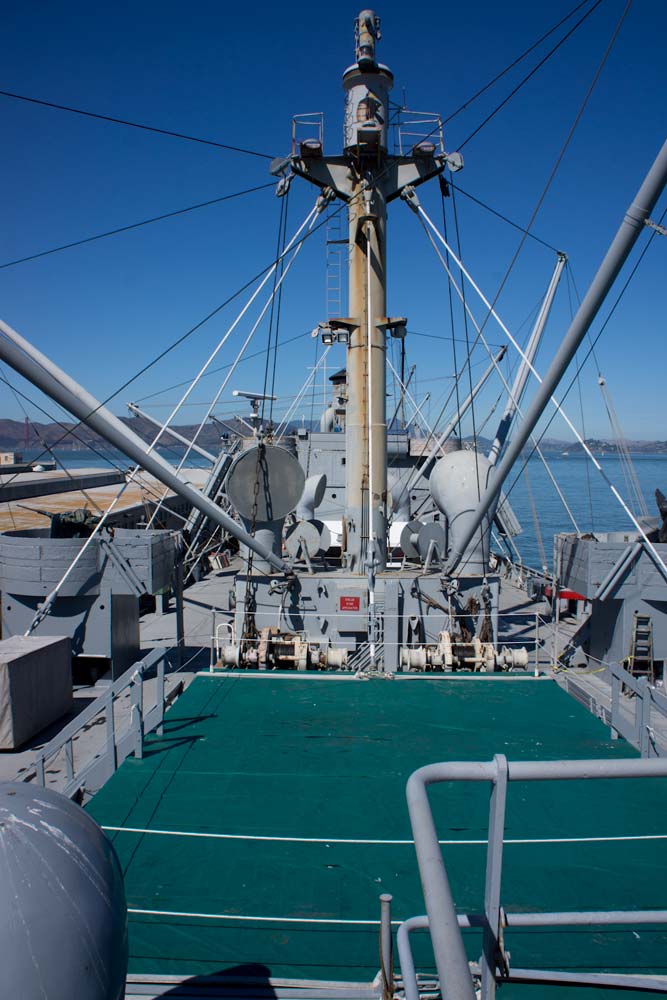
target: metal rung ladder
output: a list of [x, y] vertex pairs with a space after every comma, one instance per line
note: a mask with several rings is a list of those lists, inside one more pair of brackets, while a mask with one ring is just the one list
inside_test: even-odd
[[655, 677], [653, 650], [653, 636], [652, 621], [649, 615], [641, 615], [635, 611], [633, 621], [630, 653], [629, 658], [629, 672], [634, 676], [642, 676], [647, 677], [650, 683], [654, 683]]
[[339, 210], [332, 211], [330, 208], [326, 228], [326, 319], [343, 316], [343, 272], [344, 256], [347, 252], [348, 240], [343, 234], [341, 215]]

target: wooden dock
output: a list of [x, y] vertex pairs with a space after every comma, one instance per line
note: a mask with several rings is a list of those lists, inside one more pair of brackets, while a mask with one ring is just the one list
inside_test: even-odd
[[[37, 511], [44, 510], [60, 513], [86, 507], [98, 515], [109, 509], [126, 482], [126, 474], [116, 470], [97, 469], [22, 474], [18, 476], [0, 475], [0, 531], [18, 530], [48, 527], [48, 519]], [[182, 503], [184, 514], [189, 507], [151, 475], [141, 471], [126, 487], [114, 510], [114, 523], [121, 524], [142, 519], [164, 495], [170, 509], [179, 511]], [[195, 487], [202, 488], [207, 478], [207, 469], [194, 468], [183, 470], [183, 474]]]

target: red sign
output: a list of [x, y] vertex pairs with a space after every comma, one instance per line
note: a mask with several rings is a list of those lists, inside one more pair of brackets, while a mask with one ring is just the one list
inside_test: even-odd
[[339, 611], [360, 611], [360, 596], [341, 596], [339, 603]]

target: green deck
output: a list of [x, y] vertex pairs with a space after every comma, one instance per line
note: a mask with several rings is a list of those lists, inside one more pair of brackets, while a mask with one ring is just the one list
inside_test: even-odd
[[[266, 840], [199, 838], [124, 832], [110, 833], [124, 870], [129, 908], [215, 915], [219, 918], [130, 915], [130, 971], [195, 975], [254, 965], [277, 977], [371, 981], [378, 969], [377, 925], [334, 921], [377, 921], [381, 892], [393, 893], [395, 919], [424, 912], [413, 845], [334, 843], [338, 840], [409, 840], [411, 836], [404, 795], [406, 779], [416, 767], [439, 760], [485, 760], [500, 752], [512, 760], [632, 756], [627, 743], [610, 741], [607, 729], [551, 681], [516, 678], [418, 678], [357, 680], [321, 676], [198, 676], [168, 714], [163, 736], [148, 739], [143, 760], [128, 759], [88, 806], [94, 818], [106, 826], [279, 838]], [[555, 840], [551, 843], [506, 844], [502, 900], [507, 910], [662, 908], [667, 898], [667, 798], [664, 780], [510, 784], [506, 840]], [[667, 932], [649, 928], [606, 931], [546, 929], [508, 934], [513, 966], [667, 972]], [[481, 911], [489, 788], [459, 784], [433, 788], [431, 796], [440, 837], [454, 842], [443, 847], [458, 908], [469, 913]], [[501, 996], [533, 999], [539, 995], [603, 997], [612, 993], [505, 986]], [[433, 965], [423, 934], [415, 939], [417, 963], [423, 970]], [[470, 957], [479, 956], [480, 937], [470, 932]], [[596, 842], [556, 842], [561, 838], [596, 838]], [[240, 916], [277, 918], [271, 921], [239, 920]]]

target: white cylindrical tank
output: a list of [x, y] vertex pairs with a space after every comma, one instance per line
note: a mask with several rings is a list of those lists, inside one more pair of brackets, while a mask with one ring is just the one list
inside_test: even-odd
[[[439, 460], [432, 471], [429, 482], [431, 494], [440, 511], [448, 518], [449, 546], [457, 548], [459, 538], [463, 535], [477, 508], [480, 496], [484, 493], [493, 468], [487, 458], [474, 451], [463, 450], [450, 453]], [[490, 528], [495, 512], [495, 504], [466, 550], [459, 565], [458, 576], [484, 576], [488, 572], [490, 545]]]
[[0, 995], [4, 998], [67, 1000], [122, 1000], [125, 994], [128, 955], [127, 932], [127, 908], [120, 866], [112, 845], [95, 821], [81, 808], [59, 793], [29, 784], [0, 782], [0, 940], [3, 946], [0, 967]]

